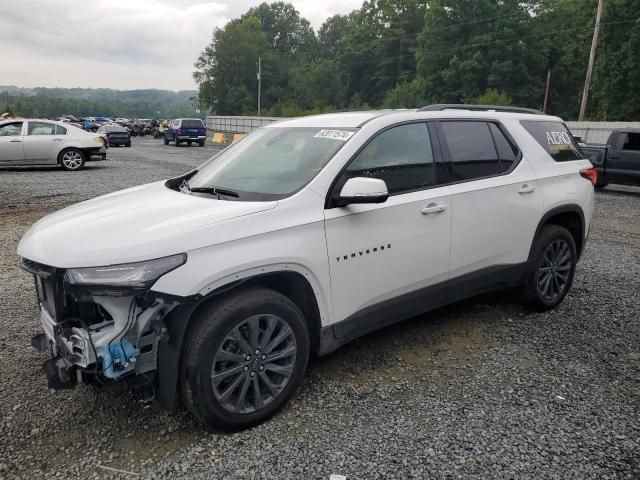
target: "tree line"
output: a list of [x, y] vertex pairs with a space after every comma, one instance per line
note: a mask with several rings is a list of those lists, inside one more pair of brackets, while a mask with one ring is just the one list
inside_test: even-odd
[[120, 117], [131, 118], [175, 118], [196, 116], [194, 105], [197, 106], [197, 92], [193, 91], [143, 90], [127, 90], [72, 88], [20, 88], [13, 86], [0, 86], [0, 113], [7, 112], [18, 116], [32, 118], [51, 118], [64, 115]]
[[[595, 20], [596, 0], [366, 0], [360, 8], [347, 15], [329, 17], [316, 32], [291, 4], [280, 2], [259, 5], [214, 31], [211, 43], [206, 46], [196, 62], [194, 76], [199, 88], [199, 102], [205, 108], [219, 115], [255, 115], [257, 102], [256, 62], [262, 58], [262, 115], [288, 116], [345, 109], [416, 107], [434, 103], [475, 103], [508, 104], [542, 109], [548, 74], [550, 78], [549, 112], [570, 119], [577, 119]], [[588, 118], [594, 120], [640, 120], [640, 14], [636, 0], [606, 0], [589, 98]]]

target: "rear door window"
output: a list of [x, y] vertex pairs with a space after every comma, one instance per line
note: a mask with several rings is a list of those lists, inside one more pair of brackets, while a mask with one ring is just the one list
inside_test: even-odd
[[538, 121], [521, 121], [521, 124], [528, 132], [547, 152], [555, 161], [560, 162], [576, 160], [585, 158], [567, 127], [562, 122]]
[[55, 125], [50, 123], [42, 122], [38, 122], [30, 121], [28, 125], [28, 136], [45, 135], [55, 135]]
[[67, 129], [61, 126], [57, 125], [56, 124], [55, 130], [55, 134], [58, 135], [66, 135], [67, 133]]
[[505, 172], [511, 169], [516, 161], [519, 152], [517, 147], [509, 140], [499, 126], [490, 122], [489, 127], [491, 131], [497, 151], [500, 162], [500, 166], [501, 172]]
[[444, 136], [445, 145], [448, 151], [452, 169], [453, 181], [471, 180], [500, 174], [501, 170], [499, 156], [488, 123], [479, 121], [442, 121], [440, 125]]

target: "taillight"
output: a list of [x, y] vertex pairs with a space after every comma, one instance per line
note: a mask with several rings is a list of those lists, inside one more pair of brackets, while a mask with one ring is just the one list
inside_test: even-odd
[[592, 169], [585, 169], [580, 171], [580, 175], [584, 178], [590, 180], [591, 184], [595, 186], [597, 182], [597, 178], [598, 174], [596, 169], [594, 168], [590, 168]]

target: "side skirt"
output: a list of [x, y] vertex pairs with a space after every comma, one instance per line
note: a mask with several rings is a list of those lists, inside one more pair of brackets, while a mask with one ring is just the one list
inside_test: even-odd
[[493, 266], [434, 285], [396, 297], [366, 308], [335, 324], [322, 328], [320, 335], [319, 356], [325, 355], [337, 349], [347, 343], [366, 334], [379, 329], [449, 304], [487, 292], [516, 286], [522, 282], [527, 269], [527, 262], [521, 264]]

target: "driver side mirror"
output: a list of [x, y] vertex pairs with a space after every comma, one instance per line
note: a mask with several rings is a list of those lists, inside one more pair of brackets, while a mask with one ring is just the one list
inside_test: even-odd
[[363, 177], [356, 177], [348, 179], [342, 189], [339, 196], [335, 201], [336, 207], [343, 207], [352, 204], [361, 204], [384, 203], [389, 197], [387, 186], [384, 180], [375, 178]]

